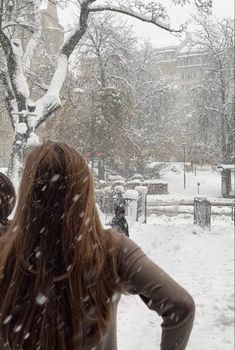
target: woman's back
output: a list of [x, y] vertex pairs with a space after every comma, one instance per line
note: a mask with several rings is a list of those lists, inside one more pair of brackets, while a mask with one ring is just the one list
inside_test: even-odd
[[0, 335], [10, 350], [20, 349], [25, 350], [87, 350], [96, 347], [97, 350], [115, 350], [117, 346], [116, 335], [116, 308], [121, 293], [125, 291], [139, 295], [149, 308], [155, 310], [163, 319], [162, 350], [181, 350], [185, 349], [192, 326], [194, 315], [194, 304], [188, 293], [145, 256], [141, 249], [133, 242], [118, 232], [104, 230], [100, 223], [95, 205], [93, 183], [87, 164], [82, 156], [65, 144], [49, 143], [38, 147], [29, 154], [27, 158], [21, 184], [18, 204], [15, 217], [7, 231], [0, 240], [1, 253], [0, 258]]
[[110, 242], [101, 225], [96, 209], [94, 197], [93, 181], [87, 164], [83, 156], [67, 145], [55, 143], [47, 143], [32, 150], [27, 156], [21, 182], [18, 201], [15, 216], [7, 231], [1, 239], [0, 244], [3, 248], [0, 257], [0, 332], [4, 340], [8, 342], [11, 348], [35, 349], [40, 345], [40, 350], [69, 350], [82, 349], [84, 341], [83, 326], [84, 320], [88, 318], [92, 323], [91, 331], [94, 345], [101, 338], [108, 326], [112, 311], [112, 306], [106, 302], [121, 287], [117, 280], [114, 255], [110, 249]]

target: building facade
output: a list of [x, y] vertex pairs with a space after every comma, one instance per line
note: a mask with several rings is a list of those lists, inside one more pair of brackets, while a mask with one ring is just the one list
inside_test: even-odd
[[176, 79], [178, 87], [188, 91], [194, 84], [198, 75], [200, 72], [204, 63], [204, 59], [202, 53], [196, 48], [192, 46], [191, 41], [191, 37], [188, 33], [184, 41], [178, 45], [162, 47], [163, 48], [157, 48], [155, 52], [157, 61], [158, 61], [162, 69], [169, 75]]

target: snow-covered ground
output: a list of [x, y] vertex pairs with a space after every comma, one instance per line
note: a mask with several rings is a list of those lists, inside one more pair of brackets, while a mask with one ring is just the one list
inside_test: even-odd
[[[189, 350], [234, 350], [234, 332], [233, 328], [234, 314], [234, 229], [231, 219], [220, 215], [219, 220], [214, 219], [212, 231], [201, 229], [191, 224], [191, 220], [183, 215], [171, 218], [166, 216], [156, 217], [152, 215], [149, 219], [147, 224], [141, 224], [135, 223], [131, 228], [130, 237], [138, 243], [154, 262], [158, 264], [181, 284], [193, 295], [196, 305], [196, 317], [194, 327], [188, 347]], [[148, 309], [138, 296], [123, 296], [119, 305], [118, 320], [118, 336], [119, 350], [147, 350], [160, 349], [161, 319], [158, 315]]]
[[221, 173], [217, 171], [213, 171], [209, 166], [198, 167], [196, 173], [196, 177], [193, 172], [186, 172], [186, 187], [184, 190], [183, 165], [177, 167], [177, 172], [171, 171], [169, 167], [162, 171], [162, 175], [161, 179], [168, 182], [169, 197], [180, 198], [186, 198], [198, 196], [198, 188], [197, 184], [200, 183], [199, 190], [199, 195], [209, 197], [221, 197]]

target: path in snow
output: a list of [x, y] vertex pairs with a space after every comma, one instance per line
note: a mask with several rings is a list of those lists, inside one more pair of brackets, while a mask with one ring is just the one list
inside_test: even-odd
[[[182, 216], [175, 218], [157, 217], [152, 216], [147, 225], [136, 223], [131, 229], [131, 236], [155, 262], [163, 268], [193, 295], [196, 305], [196, 317], [193, 332], [188, 346], [188, 350], [234, 350], [233, 341], [234, 289], [234, 256], [233, 223], [227, 218], [221, 216], [220, 221], [214, 221], [211, 231], [201, 229], [192, 225], [191, 221]], [[118, 332], [119, 350], [149, 350], [160, 349], [161, 319], [158, 315], [148, 309], [138, 296], [123, 296], [119, 306], [118, 319]]]

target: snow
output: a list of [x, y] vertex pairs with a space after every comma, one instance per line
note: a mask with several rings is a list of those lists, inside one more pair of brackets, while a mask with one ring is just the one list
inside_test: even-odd
[[[184, 189], [183, 184], [183, 170], [178, 165], [177, 172], [171, 171], [169, 166], [166, 171], [161, 171], [162, 175], [162, 179], [168, 183], [168, 187], [169, 195], [161, 195], [160, 198], [177, 198], [191, 198], [199, 196], [212, 197], [221, 197], [221, 174], [206, 167], [198, 167], [196, 174], [196, 176], [191, 172], [186, 172], [186, 189]], [[200, 192], [198, 195], [198, 188], [197, 183], [200, 183]]]
[[148, 188], [144, 186], [139, 186], [135, 187], [135, 190], [139, 193], [146, 194], [148, 192]]
[[[234, 339], [233, 321], [234, 313], [234, 258], [233, 223], [227, 218], [213, 219], [212, 231], [204, 230], [191, 224], [192, 220], [186, 216], [182, 215], [170, 218], [165, 216], [157, 217], [153, 215], [149, 219], [147, 224], [136, 223], [130, 226], [130, 237], [137, 242], [153, 261], [158, 264], [184, 287], [188, 290], [194, 298], [196, 305], [196, 319], [188, 347], [189, 350], [204, 350], [208, 349], [219, 350], [232, 350]], [[138, 296], [122, 296], [118, 312], [118, 350], [134, 350], [139, 349], [150, 350], [160, 348], [161, 325], [162, 319], [148, 309]]]
[[120, 185], [116, 186], [114, 188], [115, 191], [123, 193], [125, 192], [124, 186]]
[[48, 90], [48, 95], [54, 95], [59, 96], [60, 90], [61, 90], [66, 76], [68, 64], [68, 57], [64, 54], [60, 54], [58, 57], [57, 62], [57, 66], [56, 70], [54, 74]]
[[14, 332], [16, 333], [20, 332], [21, 328], [22, 330], [22, 325], [19, 325], [14, 328]]
[[136, 200], [138, 197], [138, 192], [135, 190], [127, 190], [124, 194], [123, 196], [124, 198]]
[[29, 98], [30, 94], [29, 90], [28, 85], [23, 72], [22, 67], [18, 67], [18, 71], [16, 71], [15, 78], [15, 84], [17, 89], [26, 99]]
[[48, 0], [41, 0], [40, 10], [46, 10], [48, 5]]
[[[166, 170], [168, 168], [169, 170], [174, 167], [174, 168], [182, 170], [184, 165], [184, 163], [182, 162], [167, 162], [153, 161], [155, 162], [148, 163], [146, 167], [150, 169], [152, 169], [156, 166], [165, 166]], [[189, 162], [185, 162], [185, 165], [189, 166], [192, 164]]]
[[22, 122], [17, 124], [16, 124], [15, 128], [15, 132], [18, 133], [23, 134], [27, 132], [27, 127], [26, 123]]
[[12, 315], [8, 315], [4, 321], [3, 322], [4, 325], [8, 323], [9, 323], [12, 318]]
[[47, 301], [47, 297], [44, 295], [40, 293], [39, 293], [36, 298], [36, 304], [41, 305], [45, 304]]
[[167, 181], [158, 180], [152, 179], [154, 180], [146, 180], [142, 183], [145, 184], [167, 184]]
[[[212, 227], [211, 231], [194, 226], [192, 222], [192, 215], [188, 213], [170, 217], [165, 215], [157, 216], [153, 214], [148, 217], [148, 224], [142, 224], [129, 220], [130, 237], [139, 245], [154, 262], [158, 264], [193, 295], [196, 305], [196, 318], [188, 349], [193, 350], [233, 350], [234, 331], [233, 326], [234, 318], [234, 244], [233, 235], [234, 227], [230, 217], [223, 215], [212, 217]], [[123, 295], [118, 310], [118, 350], [134, 350], [139, 349], [150, 350], [159, 348], [161, 333], [161, 318], [156, 314], [148, 309], [138, 296], [127, 296]], [[168, 182], [171, 195], [148, 196], [149, 202], [156, 200], [169, 201], [169, 199], [190, 200], [197, 194], [196, 183], [200, 180], [202, 196], [212, 197], [217, 201], [221, 200], [220, 195], [220, 187], [221, 173], [212, 171], [208, 168], [199, 168], [196, 176], [192, 173], [186, 173], [187, 185], [184, 191], [183, 186], [182, 168], [179, 167], [178, 172], [172, 172], [168, 166], [162, 173], [162, 179]], [[39, 305], [44, 305], [47, 301], [47, 297], [39, 292], [35, 302]], [[137, 193], [135, 190], [128, 190], [128, 197], [136, 197]], [[106, 222], [105, 217], [97, 205], [97, 207], [102, 223]], [[8, 315], [4, 321], [4, 324], [8, 323], [12, 316]], [[78, 242], [83, 238], [79, 235]], [[1, 167], [0, 171], [7, 171]]]
[[30, 136], [27, 143], [28, 143], [29, 146], [33, 146], [40, 145], [40, 141], [38, 136], [33, 132], [32, 133], [31, 131]]

